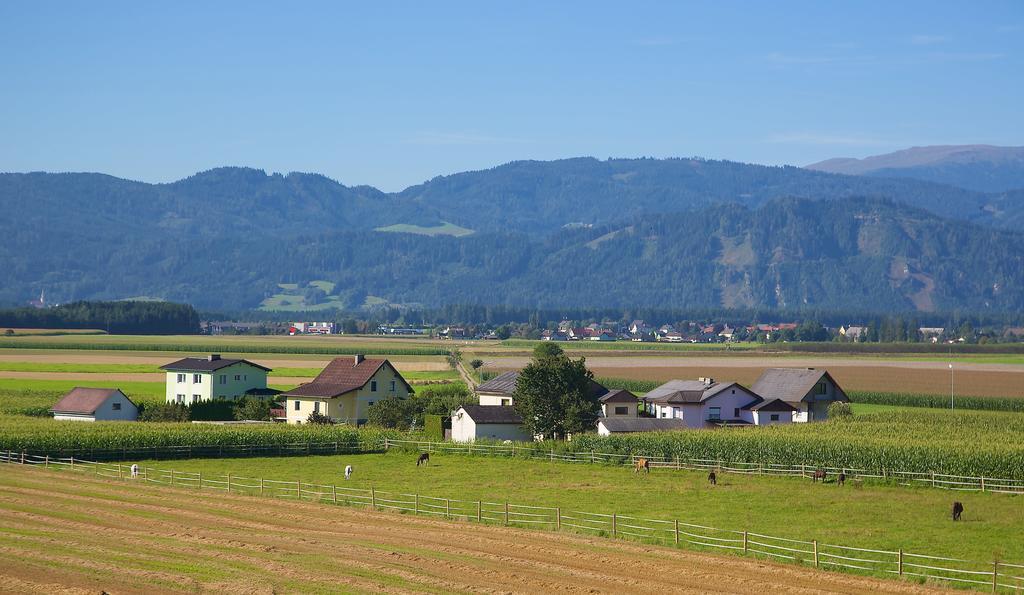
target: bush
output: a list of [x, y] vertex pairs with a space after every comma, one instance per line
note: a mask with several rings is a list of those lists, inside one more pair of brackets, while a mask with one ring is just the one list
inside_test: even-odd
[[483, 360], [479, 359], [474, 359], [470, 361], [470, 365], [472, 369], [477, 370], [482, 367], [484, 363]]
[[333, 419], [326, 415], [315, 411], [308, 416], [306, 420], [307, 424], [316, 425], [332, 425], [335, 423]]
[[227, 421], [235, 419], [235, 408], [236, 404], [234, 401], [220, 400], [209, 400], [188, 405], [191, 420], [200, 421]]
[[829, 420], [838, 419], [847, 419], [852, 417], [853, 415], [852, 409], [849, 403], [840, 401], [835, 401], [829, 405], [827, 412], [827, 416]]
[[148, 422], [189, 422], [191, 412], [188, 406], [174, 403], [160, 403], [154, 404], [144, 405], [140, 407], [139, 421]]
[[418, 418], [415, 405], [412, 399], [386, 398], [376, 402], [368, 408], [367, 418], [369, 423], [380, 427], [404, 430], [409, 428]]
[[441, 415], [429, 414], [425, 414], [423, 427], [425, 436], [427, 440], [436, 441], [442, 441], [444, 438], [444, 433], [443, 418]]
[[273, 419], [270, 411], [273, 405], [273, 401], [260, 399], [244, 399], [234, 407], [234, 419], [239, 420], [268, 421], [272, 421]]

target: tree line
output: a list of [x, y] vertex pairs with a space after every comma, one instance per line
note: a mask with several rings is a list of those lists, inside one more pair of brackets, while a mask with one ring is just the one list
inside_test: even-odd
[[197, 334], [200, 330], [200, 316], [191, 305], [165, 302], [137, 301], [123, 301], [101, 302], [79, 301], [48, 308], [24, 308], [0, 309], [0, 327], [52, 329], [95, 329], [114, 334]]

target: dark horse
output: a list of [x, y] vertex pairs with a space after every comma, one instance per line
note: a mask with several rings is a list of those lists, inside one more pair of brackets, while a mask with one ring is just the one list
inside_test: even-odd
[[712, 485], [717, 485], [717, 477], [716, 473], [713, 471], [709, 473], [707, 478], [709, 483]]
[[955, 501], [952, 508], [952, 518], [954, 522], [960, 520], [962, 512], [963, 512], [964, 508], [961, 502]]
[[844, 472], [840, 472], [837, 477], [836, 483], [840, 486], [844, 485], [844, 484], [846, 480], [846, 476]]
[[423, 464], [425, 465], [429, 463], [430, 457], [429, 453], [423, 453], [418, 457], [416, 465], [417, 467]]
[[822, 469], [817, 469], [812, 476], [812, 480], [816, 483], [819, 479], [824, 482], [826, 478], [826, 471]]

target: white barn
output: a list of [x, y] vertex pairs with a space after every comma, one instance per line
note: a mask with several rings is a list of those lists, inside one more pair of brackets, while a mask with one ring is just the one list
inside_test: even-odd
[[121, 391], [115, 388], [93, 388], [75, 387], [57, 402], [51, 410], [55, 420], [76, 421], [136, 421], [139, 413], [138, 407]]
[[451, 436], [453, 442], [473, 442], [479, 438], [499, 440], [532, 441], [533, 437], [524, 427], [522, 418], [511, 406], [464, 405], [454, 412], [451, 419], [452, 423]]

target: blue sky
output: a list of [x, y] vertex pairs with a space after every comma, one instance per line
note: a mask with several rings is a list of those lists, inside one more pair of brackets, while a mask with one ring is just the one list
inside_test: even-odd
[[144, 181], [169, 181], [220, 165], [245, 165], [273, 171], [317, 171], [349, 185], [370, 184], [391, 191], [443, 174], [489, 167], [513, 160], [572, 157], [701, 156], [762, 163], [802, 165], [834, 156], [866, 156], [914, 145], [982, 143], [1024, 145], [1024, 1], [1001, 2], [703, 2], [699, 3], [407, 2], [320, 3], [194, 2], [0, 2], [0, 171], [97, 171]]

